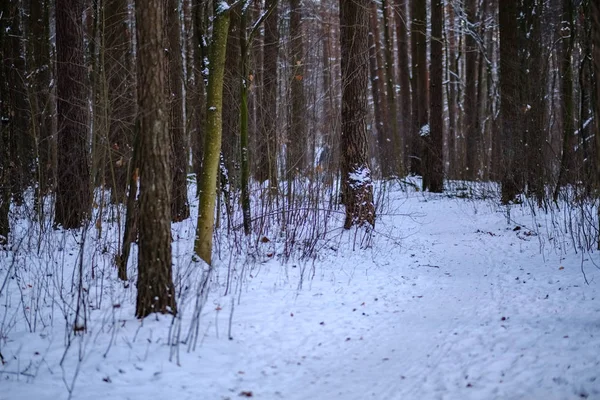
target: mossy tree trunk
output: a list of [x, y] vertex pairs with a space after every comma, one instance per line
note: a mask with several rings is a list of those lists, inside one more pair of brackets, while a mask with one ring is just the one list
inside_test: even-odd
[[217, 182], [219, 171], [219, 165], [222, 137], [222, 124], [223, 86], [227, 41], [229, 26], [229, 8], [222, 7], [222, 3], [216, 6], [213, 27], [213, 36], [210, 50], [209, 67], [209, 76], [207, 92], [207, 111], [203, 162], [200, 182], [199, 205], [199, 211], [194, 250], [195, 254], [208, 264], [212, 266], [212, 249], [214, 226], [214, 218], [217, 189]]

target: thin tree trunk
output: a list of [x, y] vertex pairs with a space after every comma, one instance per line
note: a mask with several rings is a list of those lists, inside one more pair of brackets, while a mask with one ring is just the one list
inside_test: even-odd
[[389, 131], [387, 141], [383, 145], [393, 150], [393, 157], [387, 161], [390, 163], [390, 170], [385, 171], [384, 177], [388, 177], [392, 174], [402, 176], [404, 171], [403, 158], [403, 143], [399, 133], [398, 124], [398, 112], [395, 91], [393, 46], [389, 16], [388, 0], [381, 0], [381, 7], [383, 18], [385, 69], [386, 87], [387, 97], [386, 95], [388, 113], [387, 114]]
[[305, 68], [302, 20], [303, 16], [303, 7], [302, 0], [290, 0], [290, 44], [291, 52], [290, 57], [292, 66], [291, 85], [291, 93], [290, 128], [288, 133], [287, 148], [287, 164], [288, 180], [292, 181], [297, 174], [304, 174], [307, 163], [307, 132], [306, 128], [307, 122], [306, 103], [304, 91], [304, 80]]
[[575, 13], [573, 0], [563, 0], [563, 22], [564, 26], [561, 32], [563, 35], [563, 42], [561, 66], [562, 84], [562, 114], [563, 130], [562, 149], [559, 173], [556, 187], [554, 192], [553, 199], [556, 203], [560, 192], [560, 188], [565, 185], [574, 181], [575, 177], [575, 167], [574, 163], [575, 157], [573, 149], [575, 144], [574, 127], [574, 116], [573, 75], [572, 56], [575, 43]]
[[278, 144], [277, 135], [277, 102], [279, 35], [279, 8], [276, 0], [266, 0], [265, 5], [267, 9], [273, 8], [272, 12], [266, 19], [264, 23], [264, 37], [262, 89], [261, 101], [258, 126], [261, 137], [259, 141], [258, 154], [259, 161], [257, 179], [262, 182], [269, 179], [270, 192], [276, 191], [278, 186], [277, 165]]
[[188, 218], [190, 214], [187, 196], [187, 174], [189, 142], [186, 135], [184, 120], [183, 71], [183, 63], [181, 39], [181, 27], [178, 0], [164, 0], [167, 11], [168, 60], [169, 82], [168, 87], [170, 119], [169, 124], [171, 147], [171, 164], [172, 187], [171, 218], [173, 222], [179, 222]]
[[400, 107], [400, 120], [402, 129], [398, 129], [404, 145], [403, 152], [403, 165], [406, 167], [409, 161], [407, 156], [410, 152], [412, 147], [412, 135], [413, 131], [412, 110], [410, 79], [409, 46], [408, 27], [407, 0], [395, 0], [395, 5], [394, 10], [398, 52], [398, 81], [400, 85], [400, 93], [399, 97]]
[[37, 169], [37, 177], [39, 185], [38, 192], [38, 198], [39, 206], [43, 206], [42, 196], [55, 186], [56, 163], [55, 132], [55, 124], [54, 120], [55, 106], [51, 93], [52, 65], [50, 53], [50, 37], [49, 0], [33, 0], [30, 4], [29, 26], [30, 30], [29, 50], [31, 55], [29, 69], [32, 73], [32, 85], [33, 95], [30, 100], [32, 105], [32, 127], [36, 143], [36, 154], [38, 158]]
[[477, 110], [479, 105], [477, 95], [478, 69], [478, 63], [479, 47], [477, 43], [476, 14], [477, 0], [467, 0], [466, 9], [466, 15], [468, 20], [465, 35], [465, 43], [466, 47], [465, 58], [465, 84], [464, 119], [463, 134], [466, 138], [466, 168], [462, 174], [466, 180], [475, 180], [479, 178], [479, 171], [481, 147], [481, 135]]
[[380, 40], [378, 10], [376, 1], [372, 0], [370, 9], [370, 23], [369, 48], [371, 79], [372, 82], [371, 87], [374, 104], [374, 115], [377, 128], [379, 157], [381, 169], [382, 177], [387, 178], [393, 176], [395, 171], [394, 164], [395, 159], [393, 142], [392, 129], [390, 129], [390, 121], [388, 109], [389, 104], [386, 100], [385, 84], [386, 80], [384, 76], [385, 71]]

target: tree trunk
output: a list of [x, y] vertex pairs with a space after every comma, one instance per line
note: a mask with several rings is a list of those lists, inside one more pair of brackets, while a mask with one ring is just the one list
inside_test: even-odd
[[442, 40], [443, 20], [444, 16], [443, 9], [443, 0], [432, 0], [431, 11], [431, 80], [430, 91], [430, 131], [428, 136], [424, 136], [425, 142], [425, 166], [423, 180], [425, 189], [429, 189], [430, 192], [442, 193], [443, 189], [443, 131], [444, 119], [443, 110], [444, 106], [443, 91], [443, 44]]
[[476, 14], [477, 0], [467, 0], [466, 5], [466, 14], [468, 21], [465, 33], [465, 43], [466, 47], [465, 58], [465, 88], [464, 111], [464, 119], [463, 134], [466, 138], [466, 166], [465, 171], [461, 174], [465, 179], [473, 181], [479, 178], [480, 159], [481, 149], [481, 134], [477, 110], [479, 106], [477, 95], [478, 69], [478, 63], [479, 47], [477, 43]]
[[573, 0], [563, 0], [563, 7], [562, 20], [563, 28], [561, 31], [563, 41], [561, 67], [560, 72], [562, 76], [562, 116], [563, 128], [562, 151], [558, 180], [552, 200], [557, 201], [562, 186], [575, 181], [574, 149], [575, 143], [574, 126], [574, 116], [573, 75], [572, 56], [575, 43], [575, 13]]
[[384, 42], [385, 70], [387, 108], [388, 112], [387, 114], [389, 127], [387, 140], [383, 145], [393, 150], [393, 157], [387, 161], [390, 163], [390, 170], [384, 171], [384, 177], [388, 177], [394, 174], [401, 177], [404, 173], [403, 157], [403, 144], [399, 133], [398, 124], [398, 114], [394, 76], [394, 62], [393, 51], [394, 53], [390, 23], [388, 15], [388, 0], [381, 0], [381, 6], [383, 18]]
[[426, 45], [427, 15], [426, 0], [413, 0], [411, 4], [411, 15], [412, 19], [411, 30], [412, 34], [411, 38], [412, 64], [412, 89], [413, 97], [412, 101], [413, 113], [413, 146], [412, 150], [410, 171], [415, 174], [422, 175], [423, 141], [421, 135], [426, 131], [426, 127], [428, 123], [428, 114], [429, 104], [427, 95], [428, 93], [428, 86]]
[[519, 84], [518, 23], [518, 0], [503, 0], [499, 8], [500, 44], [500, 85], [502, 130], [501, 135], [502, 157], [501, 200], [504, 205], [514, 201], [522, 188], [517, 150], [520, 143], [521, 128], [520, 119], [519, 94], [521, 89]]
[[372, 82], [371, 86], [374, 105], [374, 115], [377, 129], [379, 157], [382, 177], [387, 178], [393, 176], [395, 171], [394, 164], [395, 160], [392, 131], [390, 128], [390, 121], [388, 109], [389, 104], [386, 100], [385, 83], [385, 64], [383, 60], [380, 39], [378, 11], [376, 0], [371, 0], [370, 20], [369, 49], [371, 77]]
[[[33, 133], [36, 140], [36, 154], [38, 158], [37, 169], [37, 177], [39, 185], [38, 198], [48, 193], [50, 189], [54, 188], [56, 170], [55, 123], [54, 119], [55, 109], [55, 104], [52, 97], [51, 88], [52, 73], [53, 67], [50, 52], [50, 37], [49, 0], [33, 0], [30, 4], [29, 26], [31, 40], [29, 40], [30, 62], [29, 69], [32, 73], [32, 86], [33, 96], [31, 96], [32, 122]], [[38, 199], [40, 206], [44, 205], [42, 201]]]
[[137, 2], [136, 6], [138, 49], [138, 96], [140, 136], [140, 209], [139, 232], [139, 257], [137, 291], [136, 316], [141, 319], [152, 313], [176, 313], [175, 291], [172, 278], [171, 225], [171, 182], [170, 143], [168, 124], [168, 107], [165, 97], [167, 89], [164, 28], [164, 13], [163, 0], [146, 0]]
[[183, 71], [183, 63], [181, 39], [181, 31], [180, 14], [177, 0], [164, 0], [167, 11], [168, 60], [169, 82], [168, 87], [170, 120], [169, 126], [171, 143], [172, 181], [171, 220], [176, 223], [188, 218], [190, 214], [187, 193], [187, 174], [189, 142], [186, 135], [184, 120]]
[[257, 179], [262, 182], [268, 179], [271, 190], [276, 190], [278, 185], [277, 166], [278, 143], [277, 136], [277, 103], [279, 36], [279, 8], [276, 0], [266, 0], [265, 8], [269, 9], [274, 7], [273, 11], [266, 19], [264, 29], [263, 72], [262, 81], [263, 85], [258, 126], [260, 135], [257, 158], [259, 158], [257, 175]]
[[454, 9], [452, 4], [448, 1], [447, 7], [446, 44], [446, 64], [447, 72], [446, 77], [447, 83], [446, 88], [446, 93], [448, 105], [448, 133], [447, 131], [448, 177], [451, 179], [456, 179], [458, 175], [457, 171], [456, 148], [457, 117], [458, 111], [457, 103], [458, 71], [458, 64]]
[[342, 61], [342, 129], [341, 141], [342, 159], [342, 188], [343, 198], [346, 208], [346, 217], [344, 226], [347, 230], [354, 225], [375, 224], [375, 211], [373, 201], [373, 190], [368, 161], [368, 148], [366, 120], [368, 115], [368, 101], [367, 97], [368, 83], [368, 20], [369, 0], [340, 0], [340, 22]]
[[80, 227], [89, 214], [90, 205], [90, 181], [88, 161], [88, 102], [87, 73], [84, 56], [83, 27], [82, 22], [83, 0], [56, 0], [55, 12], [56, 16], [57, 91], [58, 135], [57, 179], [55, 223], [67, 229]]
[[291, 181], [298, 173], [303, 174], [305, 171], [307, 160], [306, 154], [307, 150], [307, 136], [306, 128], [307, 122], [306, 115], [306, 104], [304, 92], [304, 77], [305, 69], [302, 21], [303, 13], [303, 9], [302, 0], [290, 0], [290, 45], [291, 51], [290, 58], [292, 66], [291, 87], [291, 94], [290, 128], [288, 133], [287, 146], [287, 164], [288, 180]]
[[226, 174], [222, 178], [229, 182], [235, 187], [238, 187], [239, 163], [239, 156], [240, 152], [239, 148], [240, 112], [241, 95], [240, 88], [241, 73], [240, 50], [240, 29], [241, 7], [237, 6], [230, 10], [230, 20], [226, 56], [224, 83], [223, 110], [222, 151]]
[[402, 129], [399, 129], [399, 133], [403, 139], [404, 147], [402, 151], [403, 157], [403, 166], [408, 166], [409, 160], [407, 156], [410, 153], [412, 145], [412, 137], [413, 129], [410, 78], [409, 49], [408, 26], [407, 0], [395, 0], [395, 7], [394, 11], [396, 28], [398, 55], [398, 81], [400, 85], [400, 94], [399, 98], [400, 106], [400, 120]]
[[227, 40], [229, 28], [229, 9], [224, 9], [219, 4], [216, 8], [213, 29], [213, 37], [210, 52], [209, 69], [210, 67], [207, 98], [206, 138], [205, 142], [202, 172], [200, 184], [199, 212], [194, 250], [197, 255], [208, 264], [212, 265], [212, 243], [214, 227], [214, 216], [217, 190], [216, 186], [219, 170], [219, 162], [221, 147], [222, 121], [223, 87]]

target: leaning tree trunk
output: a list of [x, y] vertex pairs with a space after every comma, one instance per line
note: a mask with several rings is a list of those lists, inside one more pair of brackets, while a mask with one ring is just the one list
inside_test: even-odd
[[368, 162], [368, 146], [366, 121], [368, 116], [368, 86], [369, 82], [368, 59], [368, 44], [369, 0], [340, 0], [340, 42], [342, 54], [342, 132], [341, 139], [342, 161], [342, 186], [343, 200], [346, 207], [346, 217], [344, 226], [347, 230], [354, 225], [375, 224], [375, 211], [373, 201], [373, 189]]
[[214, 225], [214, 217], [217, 189], [216, 184], [219, 171], [219, 163], [221, 147], [223, 91], [224, 74], [228, 32], [229, 28], [229, 13], [228, 9], [216, 6], [213, 30], [213, 37], [210, 52], [209, 66], [210, 70], [209, 75], [207, 98], [206, 138], [205, 140], [202, 173], [200, 181], [199, 212], [194, 248], [195, 254], [208, 264], [212, 265], [212, 249]]
[[86, 86], [87, 74], [84, 56], [82, 13], [83, 2], [79, 0], [56, 0], [55, 12], [56, 16], [57, 91], [58, 135], [57, 179], [55, 223], [68, 229], [80, 227], [89, 214], [90, 202], [90, 181], [88, 159], [88, 90]]
[[172, 278], [171, 225], [171, 191], [170, 140], [168, 126], [168, 109], [165, 95], [167, 86], [163, 28], [164, 14], [163, 0], [146, 0], [137, 2], [136, 6], [138, 49], [138, 104], [140, 112], [138, 122], [140, 129], [140, 207], [139, 234], [139, 257], [137, 291], [136, 316], [141, 319], [152, 313], [176, 313], [175, 291]]

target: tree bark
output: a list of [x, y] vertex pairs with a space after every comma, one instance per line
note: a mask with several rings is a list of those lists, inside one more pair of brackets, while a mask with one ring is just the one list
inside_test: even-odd
[[181, 26], [178, 0], [164, 0], [166, 8], [168, 45], [168, 61], [169, 81], [168, 88], [170, 117], [169, 126], [171, 143], [172, 183], [171, 218], [173, 222], [179, 222], [188, 218], [190, 214], [187, 193], [187, 174], [189, 141], [186, 135], [184, 120], [183, 72], [183, 62], [181, 38]]
[[575, 158], [574, 151], [575, 142], [574, 127], [574, 116], [573, 73], [572, 56], [575, 43], [575, 7], [572, 0], [563, 0], [562, 20], [563, 28], [561, 31], [562, 37], [562, 56], [560, 72], [562, 76], [562, 110], [563, 133], [561, 159], [559, 173], [553, 199], [556, 203], [560, 192], [560, 188], [566, 184], [574, 182], [576, 173], [574, 162]]
[[342, 190], [344, 203], [346, 207], [346, 216], [344, 227], [348, 229], [355, 225], [360, 226], [366, 224], [374, 226], [375, 222], [375, 211], [373, 201], [373, 190], [368, 161], [368, 147], [366, 119], [368, 115], [368, 101], [367, 97], [368, 81], [368, 21], [369, 0], [340, 0], [340, 22], [342, 61], [342, 132], [341, 139], [342, 161]]
[[430, 130], [429, 135], [424, 137], [426, 145], [425, 148], [425, 167], [423, 181], [425, 188], [432, 192], [442, 193], [443, 189], [443, 133], [444, 119], [443, 110], [444, 106], [443, 91], [443, 44], [442, 40], [443, 20], [444, 16], [443, 9], [443, 0], [432, 0], [431, 11], [431, 80], [430, 91]]
[[88, 101], [87, 72], [84, 58], [83, 27], [82, 20], [83, 0], [56, 0], [55, 10], [56, 16], [57, 91], [58, 134], [57, 181], [55, 223], [67, 229], [80, 227], [83, 221], [89, 216], [90, 202], [90, 181], [88, 159]]
[[229, 28], [229, 9], [224, 9], [220, 6], [216, 6], [213, 30], [213, 37], [210, 52], [209, 69], [210, 67], [207, 98], [206, 138], [205, 142], [202, 172], [200, 183], [199, 213], [194, 248], [195, 254], [208, 264], [212, 265], [212, 248], [214, 225], [214, 218], [217, 190], [216, 186], [219, 170], [219, 161], [221, 148], [223, 92], [223, 87], [227, 40]]
[[369, 49], [371, 77], [371, 87], [374, 105], [374, 114], [377, 132], [379, 156], [382, 177], [387, 178], [393, 176], [395, 171], [394, 164], [395, 159], [393, 142], [392, 129], [390, 129], [390, 122], [387, 98], [385, 90], [386, 79], [384, 74], [385, 70], [385, 63], [383, 60], [380, 38], [378, 11], [376, 0], [372, 0], [370, 10], [370, 20]]
[[518, 0], [503, 0], [499, 8], [500, 44], [500, 90], [501, 104], [500, 109], [502, 124], [502, 132], [501, 145], [503, 150], [502, 155], [501, 200], [503, 204], [507, 204], [515, 200], [522, 188], [517, 147], [521, 144], [520, 138], [521, 132], [519, 99], [520, 87], [518, 78], [519, 74], [518, 11]]
[[305, 66], [302, 22], [303, 14], [303, 7], [302, 0], [290, 0], [290, 45], [291, 51], [290, 58], [292, 66], [291, 87], [291, 93], [290, 128], [288, 132], [287, 147], [287, 164], [288, 180], [292, 181], [297, 174], [303, 174], [306, 168], [307, 160], [306, 154], [307, 150], [306, 113], [306, 102], [304, 92], [304, 82]]
[[408, 30], [407, 0], [395, 0], [395, 7], [394, 11], [397, 40], [398, 54], [398, 82], [400, 85], [400, 93], [399, 97], [400, 107], [400, 120], [402, 129], [398, 129], [403, 141], [404, 147], [402, 151], [404, 168], [409, 165], [409, 160], [407, 156], [411, 152], [412, 142], [413, 125], [412, 116], [412, 97], [410, 83], [409, 43]]
[[425, 0], [414, 0], [411, 4], [411, 12], [412, 22], [411, 27], [412, 75], [412, 89], [413, 97], [412, 101], [413, 113], [413, 142], [410, 171], [415, 174], [422, 175], [423, 141], [421, 136], [428, 122], [428, 116], [429, 104], [427, 95], [428, 91], [427, 60], [426, 50], [427, 48], [426, 38], [427, 24], [427, 9]]
[[467, 28], [465, 32], [465, 43], [466, 47], [465, 56], [465, 89], [463, 134], [466, 138], [466, 168], [461, 174], [465, 179], [473, 181], [479, 178], [481, 146], [481, 134], [477, 110], [479, 106], [477, 95], [478, 69], [478, 63], [479, 47], [477, 43], [477, 23], [476, 16], [477, 0], [467, 0], [466, 5]]
[[390, 169], [384, 172], [384, 177], [388, 177], [392, 175], [401, 176], [404, 174], [403, 155], [403, 143], [399, 133], [398, 122], [398, 111], [396, 99], [396, 91], [395, 86], [393, 44], [389, 17], [388, 0], [381, 0], [381, 7], [383, 18], [384, 42], [385, 75], [386, 85], [386, 96], [388, 113], [387, 113], [389, 128], [387, 141], [383, 145], [393, 150], [393, 157], [388, 162], [392, 165], [389, 165]]
[[139, 232], [139, 257], [137, 291], [136, 316], [141, 319], [152, 313], [176, 313], [175, 291], [172, 278], [171, 225], [171, 186], [170, 139], [168, 127], [168, 107], [165, 95], [167, 91], [166, 64], [164, 48], [164, 0], [137, 1], [136, 8], [138, 51], [138, 96], [140, 136], [140, 209]]

